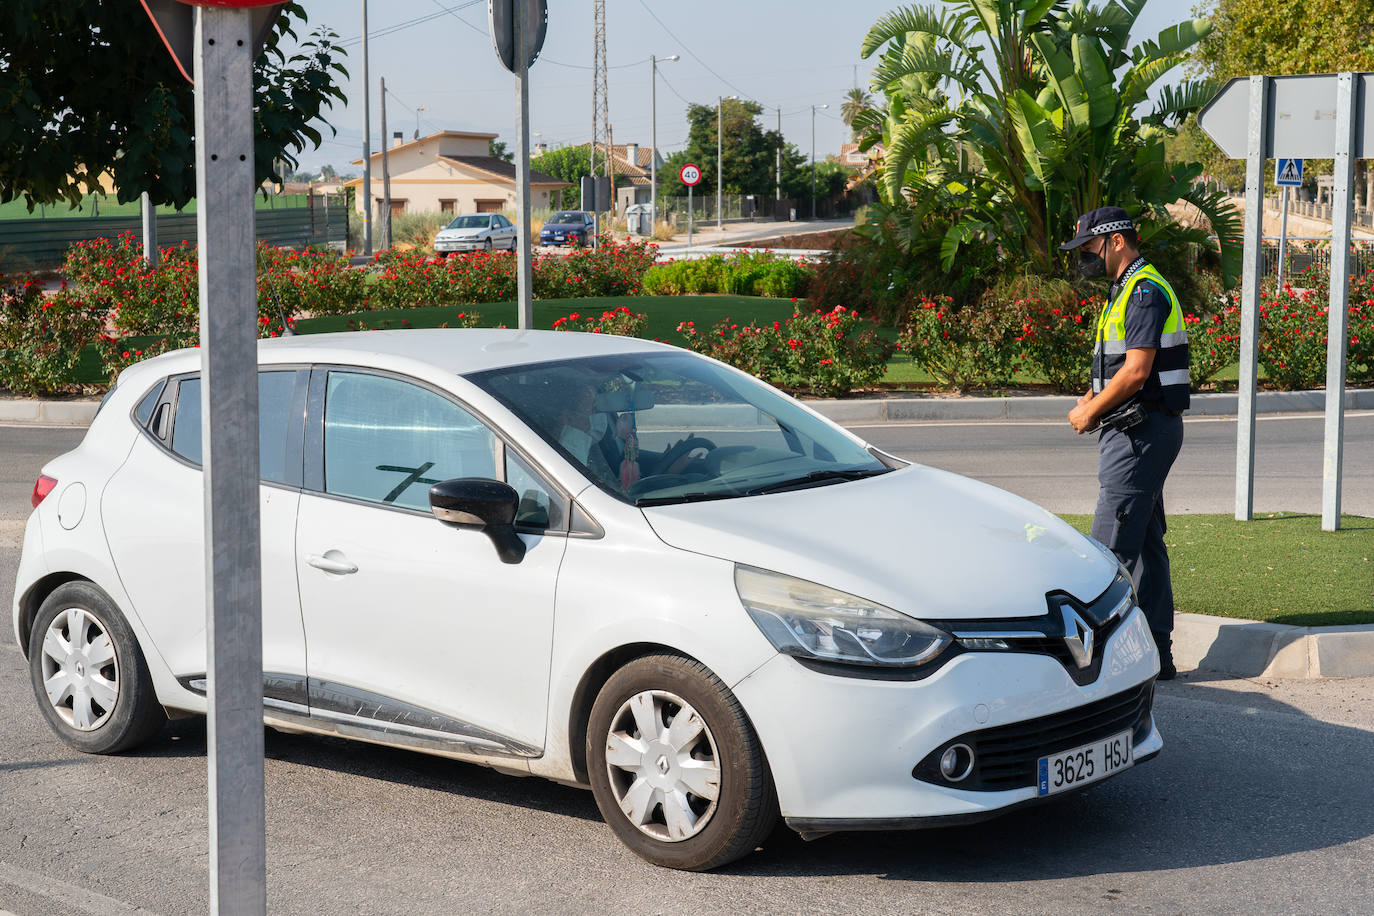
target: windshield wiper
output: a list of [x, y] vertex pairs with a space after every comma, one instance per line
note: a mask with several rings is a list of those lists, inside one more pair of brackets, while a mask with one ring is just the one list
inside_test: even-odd
[[743, 495], [737, 490], [720, 490], [718, 491], [697, 491], [660, 497], [641, 497], [635, 500], [634, 506], [641, 507], [724, 499]]
[[757, 495], [815, 486], [832, 482], [856, 480], [887, 473], [892, 469], [884, 468], [858, 468], [817, 470], [797, 478], [793, 478], [762, 485], [745, 491], [745, 495]]

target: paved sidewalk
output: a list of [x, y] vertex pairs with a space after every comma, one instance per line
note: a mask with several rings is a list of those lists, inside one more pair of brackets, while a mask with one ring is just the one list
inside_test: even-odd
[[[1179, 614], [1175, 634], [1175, 656], [1180, 667], [1247, 677], [1297, 678], [1374, 677], [1374, 625], [1315, 628], [1287, 626], [1236, 619]], [[1031, 396], [994, 398], [925, 396], [808, 401], [808, 405], [836, 422], [855, 426], [938, 420], [1039, 420], [1064, 418], [1077, 399], [1072, 396]], [[98, 399], [47, 401], [35, 399], [0, 399], [0, 424], [28, 424], [48, 426], [88, 426], [99, 403]], [[1256, 407], [1257, 413], [1314, 413], [1325, 409], [1325, 391], [1258, 392]], [[1190, 415], [1235, 416], [1237, 408], [1236, 394], [1194, 394]], [[1374, 410], [1374, 389], [1346, 389], [1346, 410]]]

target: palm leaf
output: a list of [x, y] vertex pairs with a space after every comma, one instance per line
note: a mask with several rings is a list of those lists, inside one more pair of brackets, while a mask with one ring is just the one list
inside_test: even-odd
[[1217, 238], [1222, 270], [1222, 278], [1226, 288], [1233, 288], [1240, 277], [1243, 258], [1244, 226], [1242, 212], [1231, 203], [1226, 195], [1219, 191], [1210, 193], [1194, 186], [1181, 197], [1194, 206], [1207, 217]]
[[938, 14], [933, 7], [909, 7], [890, 14], [879, 20], [867, 33], [861, 45], [861, 57], [867, 59], [887, 42], [901, 39], [909, 33], [928, 34], [947, 41], [963, 50], [969, 32], [959, 17], [947, 14]]

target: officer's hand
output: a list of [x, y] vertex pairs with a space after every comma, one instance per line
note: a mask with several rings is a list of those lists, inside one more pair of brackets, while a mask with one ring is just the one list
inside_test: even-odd
[[1093, 394], [1090, 390], [1078, 399], [1077, 404], [1080, 406], [1087, 404], [1093, 399]]
[[1091, 407], [1081, 399], [1078, 405], [1068, 415], [1068, 420], [1078, 434], [1084, 434], [1097, 425]]

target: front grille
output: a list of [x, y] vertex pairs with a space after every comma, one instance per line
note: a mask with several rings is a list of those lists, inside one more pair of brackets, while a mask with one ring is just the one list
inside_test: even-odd
[[[925, 757], [913, 770], [913, 777], [926, 782], [977, 791], [998, 791], [1035, 786], [1037, 777], [1037, 763], [1039, 758], [1098, 740], [1127, 729], [1132, 730], [1132, 744], [1139, 744], [1149, 734], [1154, 682], [1150, 680], [1140, 686], [1086, 705], [1047, 716], [966, 734], [947, 742]], [[974, 751], [975, 765], [969, 776], [958, 782], [947, 781], [939, 772], [939, 759], [947, 748], [957, 744], [966, 744]]]

